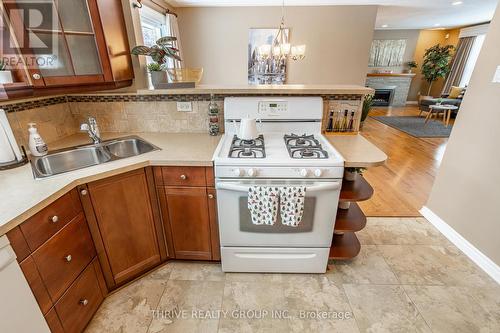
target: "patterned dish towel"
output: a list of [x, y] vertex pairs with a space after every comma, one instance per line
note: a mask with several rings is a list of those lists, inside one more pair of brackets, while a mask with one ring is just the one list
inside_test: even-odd
[[251, 214], [252, 222], [255, 225], [272, 225], [276, 222], [279, 199], [279, 187], [254, 186], [249, 188], [248, 195], [248, 208]]
[[281, 203], [280, 212], [282, 224], [293, 227], [297, 227], [301, 223], [304, 211], [305, 193], [307, 189], [303, 186], [299, 186], [295, 187], [284, 187], [280, 188], [280, 199]]

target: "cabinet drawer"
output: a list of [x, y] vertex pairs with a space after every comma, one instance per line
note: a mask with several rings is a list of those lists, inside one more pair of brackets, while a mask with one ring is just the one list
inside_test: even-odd
[[52, 333], [64, 333], [64, 330], [58, 316], [57, 315], [55, 308], [53, 308], [45, 315], [45, 319], [48, 325], [51, 332]]
[[94, 265], [90, 264], [55, 305], [56, 311], [60, 319], [65, 332], [71, 333], [74, 332], [82, 332], [83, 330], [94, 314], [103, 300], [103, 296], [99, 286], [97, 275], [94, 268]]
[[82, 213], [36, 251], [32, 255], [41, 276], [53, 301], [57, 300], [80, 273], [91, 261], [95, 254], [94, 246], [83, 213]]
[[61, 229], [82, 211], [81, 205], [76, 190], [72, 190], [41, 211], [36, 214], [20, 225], [20, 229], [25, 237], [28, 244], [32, 251], [36, 250], [42, 244]]
[[17, 257], [17, 261], [20, 262], [27, 258], [31, 252], [29, 247], [24, 236], [21, 231], [21, 230], [18, 226], [6, 233], [6, 235]]
[[205, 172], [206, 172], [204, 167], [162, 167], [163, 184], [169, 186], [206, 186], [206, 177]]
[[32, 257], [30, 256], [20, 263], [21, 269], [32, 291], [43, 314], [47, 314], [52, 307], [52, 301], [42, 280], [39, 274], [38, 270]]

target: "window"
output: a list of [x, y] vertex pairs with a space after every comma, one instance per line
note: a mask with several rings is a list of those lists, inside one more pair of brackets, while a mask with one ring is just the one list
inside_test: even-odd
[[486, 34], [477, 35], [475, 40], [470, 53], [461, 79], [460, 86], [463, 87], [468, 85], [472, 75], [475, 66], [479, 56], [479, 54], [485, 39]]
[[[140, 10], [141, 26], [144, 43], [144, 45], [149, 46], [154, 45], [157, 40], [162, 37], [170, 35], [170, 27], [169, 16], [145, 6]], [[147, 61], [148, 64], [152, 62], [152, 61], [148, 56]]]

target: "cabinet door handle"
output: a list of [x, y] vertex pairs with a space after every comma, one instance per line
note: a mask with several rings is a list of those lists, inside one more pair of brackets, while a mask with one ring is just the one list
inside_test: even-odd
[[186, 180], [187, 178], [187, 176], [183, 174], [179, 177], [183, 180]]
[[84, 190], [80, 190], [82, 191], [80, 192], [82, 196], [84, 196], [88, 194], [88, 191], [86, 189], [82, 189]]
[[55, 223], [59, 221], [59, 217], [56, 215], [55, 215], [51, 217], [50, 220], [51, 222]]
[[208, 197], [210, 199], [214, 199], [215, 196], [213, 194], [209, 194]]
[[80, 300], [79, 303], [80, 305], [84, 306], [88, 305], [89, 301], [86, 299], [82, 299], [84, 300]]
[[72, 255], [67, 255], [65, 258], [65, 259], [67, 262], [71, 262], [72, 260]]
[[33, 79], [37, 80], [41, 79], [41, 75], [37, 73], [35, 73], [32, 75]]

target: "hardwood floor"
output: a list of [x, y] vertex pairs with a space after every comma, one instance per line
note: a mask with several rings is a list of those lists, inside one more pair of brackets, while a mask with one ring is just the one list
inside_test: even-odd
[[[368, 201], [359, 204], [366, 216], [420, 216], [419, 211], [426, 202], [429, 195], [448, 140], [447, 138], [416, 138], [381, 123], [369, 117], [365, 122], [364, 127], [361, 134], [387, 154], [388, 158], [386, 165], [370, 169], [365, 172], [365, 177], [375, 189], [374, 196]], [[401, 115], [407, 116], [418, 115], [419, 111], [417, 106], [407, 106], [398, 108], [375, 108], [370, 112], [370, 116], [392, 115], [396, 116]]]

